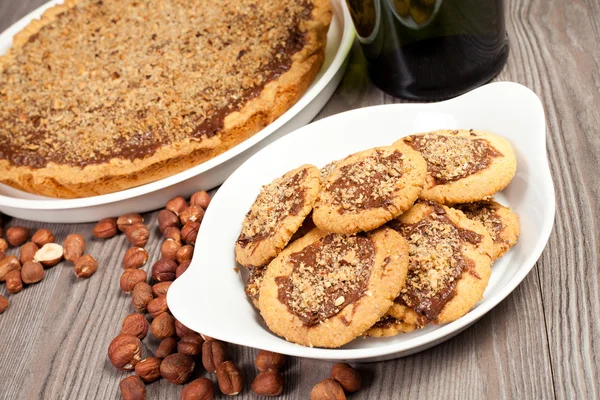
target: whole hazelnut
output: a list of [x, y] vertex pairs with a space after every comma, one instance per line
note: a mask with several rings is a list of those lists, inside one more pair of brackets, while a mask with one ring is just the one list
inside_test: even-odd
[[179, 218], [172, 212], [168, 210], [164, 209], [158, 213], [158, 222], [160, 231], [164, 233], [165, 229], [169, 227], [174, 227], [179, 228], [180, 224]]
[[118, 230], [124, 233], [128, 227], [134, 224], [139, 223], [143, 223], [144, 221], [143, 217], [140, 214], [136, 213], [130, 213], [119, 216], [116, 222]]
[[178, 251], [181, 247], [181, 243], [175, 241], [175, 240], [171, 239], [167, 239], [162, 243], [161, 250], [161, 254], [163, 258], [167, 258], [172, 260], [176, 260]]
[[153, 265], [152, 270], [152, 277], [156, 282], [173, 281], [175, 278], [175, 274], [177, 267], [176, 262], [170, 259], [166, 258], [162, 258]]
[[75, 263], [83, 254], [85, 250], [86, 244], [85, 240], [83, 236], [79, 234], [69, 234], [65, 239], [63, 244], [64, 250], [64, 258], [68, 261]]
[[345, 400], [346, 398], [343, 389], [339, 383], [332, 379], [328, 378], [320, 382], [314, 386], [310, 393], [310, 400]]
[[96, 237], [102, 239], [106, 239], [114, 237], [117, 233], [117, 218], [104, 218], [99, 221], [93, 229], [92, 233]]
[[146, 281], [146, 272], [142, 270], [138, 269], [126, 269], [121, 276], [120, 281], [120, 286], [121, 290], [125, 293], [132, 293], [133, 289], [137, 283]]
[[278, 396], [283, 392], [284, 380], [282, 375], [276, 370], [272, 369], [268, 369], [268, 370], [260, 372], [255, 378], [251, 386], [252, 389], [256, 394], [269, 397]]
[[149, 284], [145, 282], [138, 282], [134, 287], [132, 294], [132, 305], [135, 311], [139, 313], [144, 313], [147, 311], [147, 307], [149, 303], [153, 298], [152, 290]]
[[145, 265], [148, 259], [148, 254], [146, 250], [142, 247], [131, 247], [125, 252], [123, 259], [122, 267], [125, 269], [136, 268], [140, 268]]
[[17, 270], [17, 271], [21, 269], [21, 265], [19, 261], [16, 256], [10, 255], [0, 260], [0, 282], [5, 281], [8, 273], [12, 271]]
[[36, 252], [34, 256], [34, 260], [39, 262], [45, 267], [51, 267], [59, 263], [63, 259], [64, 250], [62, 246], [58, 244], [54, 243], [48, 243], [43, 246]]
[[358, 391], [361, 387], [362, 379], [360, 373], [352, 367], [346, 363], [336, 363], [332, 368], [331, 372], [330, 377], [336, 381], [341, 385], [345, 392], [352, 393]]
[[176, 333], [179, 338], [183, 338], [185, 336], [192, 334], [196, 334], [196, 332], [195, 332], [176, 319], [175, 322]]
[[188, 205], [185, 199], [181, 196], [178, 196], [168, 201], [165, 208], [173, 213], [178, 216], [179, 216], [181, 212], [185, 210], [188, 206]]
[[155, 318], [159, 315], [169, 310], [168, 309], [168, 308], [166, 300], [166, 295], [162, 295], [150, 301], [147, 306], [148, 313], [150, 313], [153, 318]]
[[218, 340], [209, 340], [205, 341], [202, 347], [202, 362], [204, 367], [207, 371], [212, 373], [216, 372], [216, 367], [225, 361], [228, 360], [228, 356], [226, 347], [224, 343]]
[[1, 295], [0, 296], [0, 314], [2, 314], [8, 307], [9, 303], [7, 298]]
[[201, 207], [206, 210], [209, 204], [210, 204], [211, 198], [209, 194], [205, 191], [198, 191], [191, 196], [190, 203], [192, 205], [196, 205]]
[[74, 266], [74, 270], [75, 274], [78, 278], [88, 278], [94, 274], [97, 270], [98, 264], [92, 255], [87, 254], [78, 258]]
[[160, 370], [161, 376], [171, 383], [178, 384], [182, 384], [187, 381], [194, 369], [195, 365], [193, 358], [187, 355], [176, 353], [166, 357], [160, 364]]
[[198, 233], [200, 226], [201, 225], [197, 222], [188, 222], [188, 223], [184, 225], [181, 231], [182, 238], [185, 243], [193, 245], [195, 244]]
[[179, 342], [177, 347], [179, 353], [189, 355], [193, 357], [196, 357], [200, 355], [202, 350], [202, 346], [204, 342], [200, 335], [195, 333], [191, 333], [181, 338]]
[[173, 337], [167, 337], [160, 342], [158, 347], [156, 351], [156, 357], [165, 358], [172, 354], [176, 352], [177, 346], [177, 340]]
[[172, 317], [169, 313], [165, 312], [155, 317], [151, 324], [152, 335], [158, 339], [163, 339], [175, 335], [174, 317]]
[[29, 236], [30, 232], [29, 228], [24, 227], [20, 226], [14, 226], [6, 229], [6, 237], [9, 244], [15, 247], [23, 245], [27, 240]]
[[20, 292], [23, 288], [23, 283], [21, 278], [21, 274], [20, 270], [14, 270], [7, 273], [5, 278], [6, 284], [6, 290], [10, 293], [16, 293]]
[[146, 225], [142, 223], [133, 224], [126, 229], [125, 234], [130, 243], [134, 246], [139, 247], [144, 247], [148, 241], [149, 235], [149, 231]]
[[200, 223], [204, 216], [205, 212], [202, 207], [196, 205], [192, 205], [185, 209], [179, 216], [181, 223], [185, 225], [189, 222], [196, 222]]
[[111, 341], [108, 350], [108, 356], [113, 366], [119, 369], [131, 371], [141, 359], [141, 341], [137, 336], [125, 334], [120, 334]]
[[145, 317], [141, 314], [135, 313], [129, 315], [124, 318], [122, 325], [121, 334], [127, 334], [136, 336], [140, 339], [144, 339], [146, 336], [149, 328], [149, 324]]
[[5, 252], [6, 252], [8, 248], [8, 244], [5, 239], [4, 239], [0, 237], [0, 252], [4, 253]]
[[55, 238], [51, 231], [47, 229], [41, 228], [43, 229], [38, 229], [33, 235], [31, 239], [31, 242], [35, 243], [38, 247], [42, 247], [46, 244], [55, 242]]
[[36, 253], [39, 248], [35, 243], [31, 242], [26, 242], [28, 243], [23, 244], [20, 249], [19, 259], [21, 263], [22, 264], [23, 264], [28, 261], [32, 261], [34, 258], [35, 253]]
[[166, 295], [168, 290], [172, 283], [172, 281], [164, 281], [166, 282], [161, 282], [157, 283], [152, 286], [152, 292], [154, 297], [159, 297], [163, 295]]
[[132, 375], [125, 378], [120, 382], [119, 386], [121, 394], [123, 400], [146, 400], [146, 389], [143, 383], [139, 377], [135, 375]]
[[156, 357], [149, 357], [142, 360], [136, 364], [135, 369], [136, 375], [138, 375], [144, 382], [148, 383], [153, 382], [157, 380], [161, 377], [160, 370], [160, 365], [163, 359]]
[[191, 263], [191, 260], [187, 260], [185, 261], [184, 261], [177, 267], [175, 277], [177, 278], [183, 274], [189, 267]]
[[45, 276], [45, 272], [43, 267], [40, 262], [33, 261], [28, 261], [23, 264], [21, 270], [21, 277], [22, 281], [26, 284], [31, 284], [36, 283], [42, 280]]
[[219, 364], [216, 370], [217, 383], [222, 393], [228, 395], [236, 395], [240, 393], [243, 387], [243, 381], [242, 376], [237, 366], [231, 361], [226, 361], [220, 364]]
[[181, 243], [181, 232], [179, 228], [172, 226], [165, 228], [163, 235], [166, 240], [171, 239], [179, 243]]
[[279, 370], [285, 363], [286, 359], [284, 355], [277, 353], [264, 350], [260, 350], [255, 359], [255, 364], [257, 369], [261, 372], [267, 371], [268, 369], [272, 369]]
[[194, 247], [188, 244], [188, 245], [181, 246], [177, 251], [176, 255], [176, 259], [179, 264], [192, 259], [194, 252]]
[[199, 378], [187, 384], [183, 389], [181, 393], [181, 400], [212, 400], [214, 393], [214, 387], [213, 383], [210, 379], [206, 378]]

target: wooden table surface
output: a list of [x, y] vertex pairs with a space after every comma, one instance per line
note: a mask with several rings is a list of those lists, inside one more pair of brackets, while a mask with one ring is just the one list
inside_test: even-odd
[[[541, 98], [548, 114], [547, 151], [556, 188], [557, 213], [553, 232], [546, 248], [533, 270], [513, 293], [472, 327], [454, 338], [429, 350], [394, 361], [357, 365], [365, 377], [366, 387], [350, 398], [396, 399], [415, 398], [566, 399], [591, 399], [600, 397], [600, 282], [598, 240], [600, 221], [600, 186], [597, 175], [600, 162], [600, 3], [596, 0], [508, 0], [506, 7], [511, 50], [507, 65], [496, 79], [518, 82], [534, 90]], [[88, 251], [97, 257], [100, 267], [94, 276], [86, 280], [76, 279], [70, 265], [64, 263], [48, 270], [44, 281], [9, 297], [10, 306], [0, 317], [0, 399], [54, 398], [75, 399], [119, 399], [119, 381], [128, 374], [114, 370], [106, 357], [108, 344], [119, 332], [122, 319], [132, 311], [129, 297], [119, 290], [122, 257], [128, 246], [123, 234], [105, 241], [92, 239], [92, 224], [54, 225], [7, 219], [5, 226], [20, 225], [51, 228], [60, 244], [68, 233], [82, 233], [88, 240]], [[359, 47], [355, 46], [351, 54], [349, 72], [333, 97], [317, 118], [356, 108], [399, 101], [376, 89], [364, 76], [364, 64]], [[295, 359], [290, 361], [285, 371], [286, 389], [281, 399], [307, 398], [313, 385], [328, 376], [332, 363]], [[0, 0], [0, 32], [4, 29], [46, 0]], [[244, 371], [246, 384], [241, 398], [254, 398], [249, 386], [255, 374], [252, 363], [257, 350], [231, 346], [233, 357]], [[178, 398], [181, 387], [162, 380], [148, 385], [148, 398]], [[152, 232], [148, 248], [152, 260], [159, 258], [161, 238], [156, 226], [156, 212], [145, 215]], [[155, 349], [156, 342], [149, 341], [145, 353]], [[5, 286], [0, 285], [0, 294], [6, 295]]]

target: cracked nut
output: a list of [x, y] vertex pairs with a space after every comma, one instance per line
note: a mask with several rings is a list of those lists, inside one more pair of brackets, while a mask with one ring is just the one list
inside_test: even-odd
[[243, 387], [243, 382], [241, 374], [237, 366], [231, 361], [226, 361], [220, 364], [219, 364], [216, 370], [217, 383], [222, 393], [228, 395], [236, 395], [240, 393]]
[[196, 333], [190, 333], [190, 334], [183, 336], [177, 345], [178, 353], [185, 354], [195, 357], [199, 356], [201, 354], [204, 341], [200, 335]]
[[161, 363], [160, 368], [161, 376], [171, 383], [178, 384], [182, 384], [187, 381], [194, 369], [195, 365], [193, 358], [187, 355], [176, 353], [166, 357]]
[[75, 263], [83, 254], [85, 250], [86, 244], [85, 240], [83, 236], [79, 234], [69, 234], [65, 239], [63, 243], [64, 251], [64, 256], [65, 260]]
[[36, 283], [42, 280], [45, 275], [45, 271], [43, 267], [39, 262], [31, 260], [26, 262], [22, 265], [21, 272], [21, 278], [24, 284], [31, 284]]
[[261, 372], [271, 369], [279, 370], [285, 363], [286, 359], [284, 355], [277, 353], [264, 350], [260, 350], [255, 359], [255, 365], [257, 369]]
[[188, 208], [188, 204], [185, 199], [181, 196], [178, 196], [168, 201], [165, 208], [173, 213], [177, 216], [179, 216], [184, 210]]
[[108, 350], [108, 356], [113, 366], [119, 369], [131, 371], [141, 359], [141, 342], [139, 338], [133, 335], [124, 334], [120, 334], [111, 341]]
[[28, 261], [32, 261], [34, 258], [35, 253], [39, 250], [39, 248], [35, 243], [31, 242], [27, 242], [21, 246], [20, 249], [19, 257], [19, 261], [23, 264]]
[[203, 343], [202, 349], [202, 362], [204, 367], [208, 372], [212, 373], [216, 372], [216, 368], [223, 362], [227, 361], [228, 357], [227, 351], [226, 347], [224, 343], [218, 340], [208, 340]]
[[201, 225], [197, 222], [187, 222], [189, 223], [185, 224], [181, 230], [181, 233], [183, 241], [187, 244], [193, 245], [195, 244], [198, 233], [200, 226]]
[[130, 213], [119, 216], [116, 222], [118, 230], [124, 233], [128, 227], [134, 224], [139, 223], [143, 223], [144, 221], [143, 217], [140, 214], [136, 213]]
[[175, 277], [177, 278], [180, 276], [187, 270], [191, 263], [191, 260], [187, 260], [185, 261], [184, 261], [177, 267]]
[[135, 336], [143, 340], [146, 336], [149, 328], [149, 324], [145, 317], [141, 314], [135, 313], [129, 315], [124, 318], [122, 325], [121, 334], [127, 334]]
[[123, 400], [146, 400], [146, 389], [143, 382], [137, 375], [132, 375], [125, 378], [120, 382], [119, 386], [121, 394]]
[[199, 378], [186, 385], [183, 389], [181, 393], [181, 400], [212, 400], [214, 393], [214, 387], [213, 383], [210, 379], [206, 378]]
[[125, 293], [131, 293], [136, 285], [140, 282], [146, 282], [146, 272], [142, 270], [138, 269], [126, 269], [123, 273], [120, 278], [120, 286], [121, 290]]
[[62, 260], [64, 252], [63, 248], [61, 245], [54, 243], [48, 243], [40, 248], [34, 255], [34, 260], [39, 262], [45, 267], [51, 267], [56, 265]]
[[336, 381], [341, 385], [345, 392], [352, 393], [358, 391], [361, 387], [362, 380], [361, 376], [358, 371], [346, 363], [336, 363], [332, 368], [331, 372], [330, 377]]
[[131, 247], [125, 252], [123, 259], [122, 267], [125, 269], [135, 268], [135, 269], [143, 267], [146, 263], [148, 259], [148, 254], [146, 250], [142, 247]]
[[165, 240], [171, 239], [181, 244], [181, 232], [179, 228], [172, 226], [166, 228], [163, 233]]
[[175, 335], [174, 317], [167, 312], [163, 312], [154, 318], [151, 324], [152, 335], [158, 339], [163, 339]]
[[92, 232], [95, 237], [102, 239], [106, 239], [114, 237], [117, 233], [117, 218], [104, 218], [99, 221], [94, 228]]
[[176, 259], [179, 264], [192, 259], [194, 252], [194, 247], [188, 244], [188, 245], [181, 246], [177, 251], [176, 255]]
[[27, 240], [29, 236], [30, 232], [29, 228], [24, 227], [20, 226], [14, 226], [6, 229], [6, 238], [9, 244], [15, 247], [23, 245]]
[[191, 205], [182, 212], [179, 216], [180, 221], [184, 225], [190, 222], [196, 222], [200, 223], [204, 216], [205, 212], [203, 208], [199, 206], [195, 205]]
[[12, 271], [21, 269], [21, 264], [15, 255], [10, 255], [0, 260], [0, 282], [5, 281], [7, 274]]
[[177, 267], [176, 262], [170, 259], [166, 258], [162, 258], [153, 265], [152, 270], [152, 277], [156, 282], [173, 281], [175, 278], [175, 274]]
[[167, 337], [160, 342], [158, 347], [155, 353], [157, 357], [164, 359], [165, 358], [172, 354], [174, 354], [177, 348], [177, 340], [173, 337]]
[[8, 244], [5, 239], [4, 239], [0, 237], [0, 253], [3, 253], [7, 251], [8, 249]]
[[6, 290], [10, 293], [16, 293], [20, 292], [23, 288], [23, 283], [21, 277], [21, 270], [13, 270], [6, 274], [5, 279], [6, 286]]
[[284, 382], [283, 376], [275, 369], [269, 369], [265, 371], [262, 371], [257, 375], [252, 383], [251, 387], [254, 392], [259, 395], [271, 397], [278, 396], [283, 392]]
[[159, 315], [169, 310], [168, 309], [168, 308], [166, 300], [166, 295], [162, 295], [156, 298], [155, 298], [148, 303], [147, 308], [149, 314], [154, 318], [155, 318]]
[[142, 223], [133, 224], [126, 229], [125, 234], [130, 243], [134, 246], [139, 247], [144, 247], [147, 243], [149, 236], [149, 231], [146, 225]]
[[179, 218], [172, 212], [168, 210], [164, 209], [158, 213], [158, 222], [160, 231], [164, 234], [166, 228], [171, 227], [179, 228], [180, 224]]
[[167, 294], [167, 292], [172, 283], [172, 281], [167, 281], [163, 282], [157, 283], [152, 286], [152, 292], [154, 297], [159, 297]]
[[178, 320], [176, 318], [175, 323], [176, 333], [179, 338], [183, 338], [185, 336], [192, 334], [196, 334], [196, 332], [187, 327]]
[[135, 369], [136, 375], [138, 375], [144, 382], [149, 383], [153, 382], [161, 378], [160, 369], [160, 365], [163, 359], [156, 357], [149, 357], [142, 360], [136, 364]]
[[162, 257], [167, 258], [172, 260], [176, 260], [177, 258], [178, 251], [182, 247], [180, 242], [178, 242], [172, 239], [167, 239], [162, 243], [161, 248], [161, 253]]
[[342, 386], [337, 382], [330, 378], [328, 378], [315, 385], [311, 391], [310, 396], [310, 400], [347, 400], [343, 390]]
[[42, 229], [38, 229], [33, 235], [31, 239], [31, 242], [35, 243], [38, 247], [42, 247], [46, 244], [55, 242], [55, 238], [51, 231], [47, 229], [43, 228]]
[[82, 279], [88, 278], [94, 274], [97, 271], [98, 265], [95, 259], [91, 255], [87, 254], [82, 256], [78, 258], [74, 266], [74, 270], [75, 274], [78, 278], [84, 278]]
[[149, 303], [153, 298], [152, 289], [148, 283], [144, 282], [138, 282], [134, 287], [132, 294], [132, 305], [135, 311], [139, 313], [144, 313], [147, 311], [147, 307]]
[[205, 191], [201, 191], [194, 193], [191, 197], [190, 201], [190, 205], [196, 205], [201, 207], [205, 210], [206, 210], [211, 200], [211, 198], [209, 194]]
[[2, 314], [8, 307], [9, 303], [7, 298], [1, 295], [0, 296], [0, 314]]

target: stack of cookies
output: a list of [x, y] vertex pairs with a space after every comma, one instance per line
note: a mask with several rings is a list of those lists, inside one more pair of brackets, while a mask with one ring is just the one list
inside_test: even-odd
[[497, 135], [473, 130], [444, 130], [407, 136], [391, 145], [365, 150], [329, 164], [320, 170], [313, 165], [303, 165], [264, 186], [245, 218], [235, 248], [236, 260], [250, 271], [245, 291], [272, 331], [289, 341], [308, 346], [339, 347], [360, 336], [390, 336], [419, 329], [429, 324], [442, 324], [456, 320], [471, 310], [481, 298], [489, 281], [492, 263], [516, 243], [519, 231], [518, 217], [507, 208], [493, 201], [491, 197], [509, 184], [516, 171], [516, 159], [510, 143]]

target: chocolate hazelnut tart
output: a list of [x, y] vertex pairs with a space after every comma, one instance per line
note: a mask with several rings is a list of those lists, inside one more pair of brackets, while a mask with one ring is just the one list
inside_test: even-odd
[[63, 198], [85, 197], [122, 190], [170, 176], [206, 161], [242, 142], [273, 121], [293, 105], [310, 84], [323, 64], [327, 30], [331, 19], [330, 0], [99, 0], [66, 0], [64, 4], [54, 6], [15, 36], [13, 48], [0, 59], [0, 182], [28, 192]]

